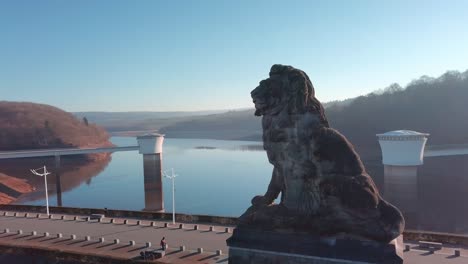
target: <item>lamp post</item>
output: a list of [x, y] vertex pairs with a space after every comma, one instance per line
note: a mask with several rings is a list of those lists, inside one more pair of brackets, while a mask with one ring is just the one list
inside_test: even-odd
[[172, 180], [172, 220], [173, 226], [175, 223], [175, 177], [179, 176], [175, 174], [174, 175], [174, 170], [175, 169], [171, 168], [171, 173], [170, 177], [165, 171], [164, 173], [164, 177], [168, 178]]
[[[47, 171], [46, 166], [43, 166], [43, 167], [36, 169], [31, 169], [30, 171], [34, 174], [41, 177], [44, 177], [45, 187], [46, 205], [46, 210], [48, 217], [49, 215], [49, 205], [48, 198], [47, 181], [47, 175], [48, 175], [51, 173]], [[43, 173], [36, 172], [41, 169], [45, 170], [44, 171]]]

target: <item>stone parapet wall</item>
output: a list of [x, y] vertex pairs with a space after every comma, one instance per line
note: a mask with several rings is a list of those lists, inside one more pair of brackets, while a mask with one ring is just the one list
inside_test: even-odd
[[405, 240], [416, 241], [424, 241], [437, 242], [447, 244], [457, 245], [464, 246], [468, 246], [468, 235], [462, 235], [449, 233], [433, 232], [426, 231], [410, 230], [406, 230], [403, 234]]
[[[105, 214], [106, 217], [133, 218], [166, 221], [172, 221], [172, 213], [167, 213], [143, 211], [118, 210], [110, 209], [106, 212], [104, 209], [88, 208], [62, 207], [49, 207], [50, 214], [65, 214], [80, 215], [101, 214]], [[237, 218], [233, 217], [228, 217], [203, 215], [176, 214], [176, 222], [195, 223], [207, 223], [223, 225], [229, 225], [233, 226], [237, 224]], [[28, 212], [45, 213], [46, 211], [44, 206], [21, 205], [8, 204], [6, 205], [0, 205], [0, 210], [24, 212]]]

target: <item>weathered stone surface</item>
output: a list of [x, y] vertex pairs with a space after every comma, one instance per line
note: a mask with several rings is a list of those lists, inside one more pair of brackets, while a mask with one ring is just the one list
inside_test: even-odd
[[393, 263], [391, 264], [403, 263], [403, 242], [402, 235], [388, 243], [383, 243], [376, 241], [350, 238], [345, 236], [318, 236], [305, 233], [284, 233], [273, 231], [263, 231], [238, 228], [234, 230], [233, 236], [228, 239], [229, 251], [229, 260], [231, 264], [235, 264], [240, 263], [244, 264], [251, 263], [259, 264], [276, 263], [341, 263]]
[[[290, 66], [273, 65], [268, 79], [262, 81], [251, 93], [256, 109], [255, 115], [262, 116], [263, 140], [269, 161], [274, 167], [270, 183], [264, 196], [257, 196], [252, 199], [252, 205], [240, 218], [238, 228], [265, 230], [287, 233], [294, 232], [306, 233], [318, 236], [345, 236], [387, 243], [399, 236], [404, 230], [404, 220], [400, 211], [381, 197], [374, 183], [366, 171], [358, 155], [349, 141], [337, 131], [330, 128], [322, 105], [315, 97], [314, 88], [306, 73]], [[278, 205], [272, 203], [281, 193], [281, 201]]]

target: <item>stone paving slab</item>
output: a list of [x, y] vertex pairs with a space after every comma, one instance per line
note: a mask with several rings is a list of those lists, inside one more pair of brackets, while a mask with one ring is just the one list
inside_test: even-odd
[[[29, 213], [26, 218], [24, 212], [14, 217], [14, 212], [7, 212], [6, 217], [1, 210], [0, 215], [0, 244], [24, 247], [32, 247], [92, 255], [108, 256], [116, 259], [139, 260], [140, 252], [146, 249], [146, 242], [151, 242], [151, 248], [158, 248], [161, 237], [165, 236], [169, 247], [164, 258], [160, 259], [154, 263], [227, 263], [227, 256], [228, 250], [225, 240], [232, 235], [224, 231], [228, 228], [232, 232], [232, 226], [220, 226], [200, 225], [183, 223], [172, 224], [167, 222], [132, 219], [115, 218], [111, 224], [111, 218], [103, 218], [100, 223], [96, 220], [87, 221], [87, 216], [81, 215], [75, 220], [75, 215], [65, 215], [63, 220], [61, 214], [53, 215], [52, 219], [48, 218], [46, 214], [41, 214], [39, 219], [36, 213]], [[468, 247], [460, 248], [456, 246], [445, 245], [442, 249], [431, 253], [425, 249], [420, 249], [416, 241], [405, 241], [405, 244], [410, 245], [410, 251], [405, 252], [405, 264], [420, 264], [424, 263], [433, 264], [468, 264]], [[454, 256], [454, 249], [460, 249], [461, 257]], [[221, 250], [224, 255], [216, 256], [216, 250]], [[180, 246], [186, 246], [186, 251], [179, 250]], [[196, 250], [201, 247], [204, 252], [200, 254]], [[135, 241], [135, 245], [131, 246], [128, 241]], [[114, 239], [119, 239], [119, 244], [114, 244]], [[44, 232], [48, 232], [50, 236], [44, 237]], [[9, 229], [9, 233], [4, 233], [4, 229]], [[17, 230], [22, 230], [22, 234], [18, 234]], [[104, 238], [104, 242], [100, 242], [99, 238]], [[56, 237], [60, 232], [63, 237]], [[32, 231], [36, 231], [36, 235], [32, 235]], [[183, 224], [183, 228], [178, 227]], [[77, 236], [72, 238], [72, 234]]]
[[[110, 263], [114, 263], [114, 260], [130, 261], [133, 263], [143, 262], [144, 263], [166, 263], [185, 264], [196, 263], [205, 264], [222, 263], [227, 264], [228, 260], [226, 255], [217, 256], [216, 254], [210, 253], [199, 253], [196, 251], [184, 251], [182, 252], [177, 249], [167, 249], [165, 257], [152, 261], [145, 261], [141, 258], [139, 253], [142, 249], [137, 247], [135, 248], [130, 248], [120, 249], [111, 253], [100, 252], [96, 250], [96, 247], [91, 246], [84, 248], [78, 247], [66, 247], [58, 245], [41, 245], [33, 243], [16, 240], [14, 238], [11, 240], [6, 240], [0, 239], [0, 245], [6, 245], [10, 247], [29, 247], [41, 248], [49, 250], [53, 250], [59, 252], [64, 252], [75, 253], [90, 256], [94, 255], [108, 257], [110, 258]], [[16, 264], [22, 264], [15, 261]], [[23, 262], [27, 264], [31, 262]]]
[[[29, 213], [26, 218], [24, 212], [14, 217], [14, 212], [7, 212], [7, 217], [0, 211], [0, 243], [21, 246], [32, 246], [88, 254], [94, 254], [129, 259], [137, 258], [142, 250], [146, 250], [146, 243], [150, 242], [152, 248], [158, 248], [160, 240], [164, 235], [169, 246], [167, 257], [160, 260], [161, 263], [202, 263], [222, 263], [223, 256], [216, 256], [216, 251], [220, 250], [226, 254], [227, 252], [226, 239], [232, 235], [225, 232], [227, 227], [232, 233], [232, 227], [200, 225], [195, 229], [195, 224], [178, 223], [174, 225], [168, 222], [115, 218], [112, 224], [110, 218], [103, 218], [100, 223], [96, 220], [87, 221], [87, 216], [78, 216], [76, 221], [74, 215], [66, 215], [63, 220], [61, 215], [52, 215], [52, 219], [48, 218], [46, 214], [41, 214], [38, 219], [36, 213]], [[204, 254], [197, 254], [197, 248], [203, 248]], [[185, 246], [187, 251], [179, 251], [180, 246]], [[134, 246], [129, 246], [129, 241], [136, 241]], [[119, 239], [119, 244], [114, 244], [114, 239]], [[44, 237], [45, 232], [49, 233], [49, 237]], [[4, 229], [9, 229], [9, 233], [4, 233]], [[17, 230], [22, 230], [22, 234], [17, 234]], [[180, 224], [183, 224], [183, 229], [179, 228]], [[59, 239], [56, 234], [62, 234]], [[31, 234], [35, 231], [36, 235]], [[104, 238], [103, 242], [99, 241]]]
[[409, 251], [404, 252], [405, 264], [468, 264], [468, 255], [466, 249], [464, 251], [464, 256], [463, 254], [459, 257], [454, 256], [453, 251], [451, 252], [443, 249], [442, 251], [436, 251], [435, 253], [431, 253], [426, 250], [413, 249]]
[[[459, 246], [455, 245], [450, 245], [444, 244], [441, 250], [436, 250], [435, 253], [440, 254], [448, 255], [452, 255], [454, 254], [454, 250], [460, 250], [461, 255], [467, 257], [468, 257], [468, 247]], [[410, 251], [421, 252], [428, 252], [428, 250], [426, 249], [420, 248], [418, 242], [416, 241], [405, 241], [405, 245], [409, 245], [410, 247]]]
[[[40, 218], [36, 218], [36, 214], [29, 214], [28, 217], [20, 216], [13, 217], [13, 212], [9, 212], [9, 216], [0, 216], [0, 233], [7, 227], [10, 231], [23, 230], [24, 234], [28, 234], [35, 230], [39, 235], [48, 232], [52, 235], [60, 233], [67, 238], [75, 234], [79, 240], [89, 236], [94, 240], [104, 237], [105, 241], [112, 241], [115, 239], [119, 239], [121, 243], [126, 243], [131, 240], [136, 241], [136, 245], [142, 245], [149, 241], [154, 245], [158, 245], [162, 237], [166, 237], [166, 240], [169, 246], [178, 247], [184, 245], [188, 249], [196, 249], [201, 247], [210, 252], [214, 252], [217, 250], [227, 251], [225, 240], [232, 234], [224, 232], [227, 227], [232, 231], [232, 227], [218, 226], [214, 226], [213, 231], [209, 231], [210, 226], [204, 225], [198, 225], [198, 230], [194, 229], [195, 224], [184, 224], [182, 229], [179, 228], [180, 223], [173, 224], [168, 222], [168, 228], [164, 227], [165, 222], [154, 221], [156, 226], [151, 226], [151, 221], [144, 220], [128, 219], [115, 219], [115, 223], [110, 223], [110, 218], [104, 218], [101, 223], [96, 220], [86, 221], [86, 216], [78, 216], [78, 220], [73, 220], [75, 216], [66, 216], [64, 220], [61, 219], [61, 215], [53, 215], [52, 219], [47, 218], [47, 214], [42, 214]], [[139, 220], [140, 225], [136, 225]], [[123, 223], [127, 220], [127, 224]]]

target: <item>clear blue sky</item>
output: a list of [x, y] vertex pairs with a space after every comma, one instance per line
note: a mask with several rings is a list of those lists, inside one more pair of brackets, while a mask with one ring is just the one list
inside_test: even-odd
[[317, 96], [322, 102], [361, 95], [397, 82], [404, 86], [413, 79], [423, 75], [438, 76], [448, 70], [468, 70], [468, 1], [396, 1], [311, 1], [258, 0], [254, 1], [201, 0], [169, 1], [44, 1], [0, 0], [0, 100], [36, 102], [50, 104], [68, 111], [151, 111], [231, 109], [253, 106], [249, 94], [259, 81], [267, 77], [270, 66], [275, 63], [288, 64], [306, 71], [314, 84]]

